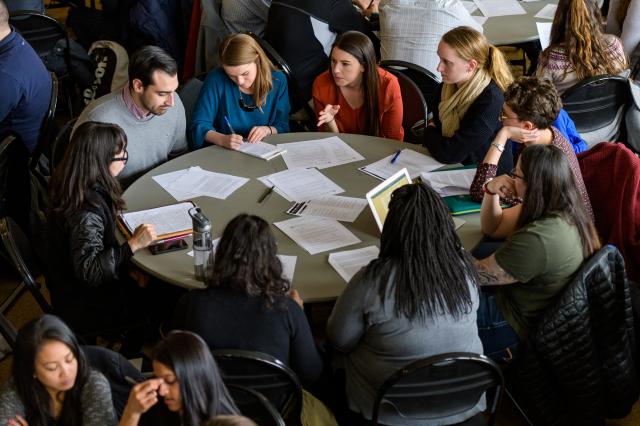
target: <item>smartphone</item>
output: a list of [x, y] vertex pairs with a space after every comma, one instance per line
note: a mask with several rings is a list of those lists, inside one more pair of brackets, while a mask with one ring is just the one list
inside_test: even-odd
[[179, 250], [186, 249], [188, 246], [187, 242], [183, 239], [174, 240], [162, 243], [149, 246], [150, 252], [154, 255], [166, 253]]

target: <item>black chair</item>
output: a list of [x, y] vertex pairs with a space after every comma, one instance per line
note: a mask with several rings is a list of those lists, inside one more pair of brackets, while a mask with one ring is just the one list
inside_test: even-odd
[[621, 108], [626, 108], [630, 99], [630, 93], [627, 79], [619, 76], [603, 75], [583, 80], [565, 91], [562, 97], [563, 107], [574, 122], [577, 130], [580, 134], [586, 133], [601, 129], [613, 123]]
[[267, 354], [251, 351], [227, 349], [220, 349], [212, 351], [220, 370], [225, 384], [244, 386], [263, 394], [279, 412], [287, 425], [299, 425], [302, 405], [302, 387], [295, 373], [279, 360]]
[[425, 127], [427, 120], [427, 105], [419, 87], [407, 76], [393, 67], [383, 65], [382, 67], [396, 76], [399, 82], [403, 106], [403, 119], [402, 126], [404, 130], [404, 140], [411, 143], [418, 144], [422, 143], [423, 139], [423, 135], [418, 134], [417, 129]]
[[232, 384], [228, 384], [227, 388], [230, 394], [243, 416], [250, 418], [261, 426], [285, 426], [285, 422], [277, 411], [265, 396], [258, 392], [247, 387]]
[[59, 132], [52, 145], [51, 154], [51, 163], [50, 165], [52, 174], [63, 158], [70, 141], [72, 131], [77, 119], [72, 119], [63, 126]]
[[288, 87], [291, 109], [291, 113], [296, 115], [301, 114], [299, 119], [293, 118], [292, 121], [299, 127], [298, 131], [316, 131], [315, 113], [309, 104], [305, 100], [299, 85], [289, 65], [279, 53], [265, 40], [253, 33], [247, 31], [247, 34], [254, 38], [265, 52], [268, 57], [274, 65], [284, 73], [287, 78]]
[[[385, 381], [377, 393], [372, 412], [372, 424], [384, 423], [388, 416], [400, 416], [413, 419], [422, 419], [434, 422], [438, 419], [462, 413], [474, 407], [487, 390], [496, 389], [489, 408], [490, 416], [488, 424], [494, 423], [504, 387], [504, 378], [500, 367], [486, 356], [472, 353], [445, 353], [414, 362], [400, 369]], [[482, 412], [463, 423], [466, 424], [486, 424]]]
[[388, 70], [392, 69], [403, 74], [413, 81], [420, 89], [427, 105], [427, 111], [431, 112], [435, 110], [435, 105], [438, 87], [440, 83], [439, 79], [430, 71], [418, 65], [409, 62], [397, 60], [387, 60], [380, 62], [380, 66]]
[[54, 123], [54, 119], [56, 110], [58, 94], [58, 81], [55, 73], [51, 72], [52, 87], [49, 107], [41, 125], [38, 143], [31, 159], [30, 166], [32, 171], [36, 171], [37, 167], [40, 162], [41, 155], [44, 155], [47, 160], [51, 160], [51, 140], [53, 139]]
[[185, 110], [186, 122], [190, 123], [193, 112], [201, 89], [204, 81], [208, 73], [203, 73], [191, 79], [182, 87], [177, 91]]
[[5, 317], [4, 313], [0, 312], [0, 333], [7, 343], [12, 350], [14, 350], [17, 336], [17, 330], [9, 320]]
[[52, 17], [35, 11], [23, 10], [10, 13], [10, 22], [31, 46], [46, 65], [46, 57], [53, 52], [55, 47], [59, 40], [63, 40], [64, 50], [63, 55], [66, 68], [66, 73], [56, 75], [59, 81], [68, 81], [70, 84], [65, 86], [65, 96], [70, 116], [73, 117], [73, 112], [71, 94], [72, 81], [69, 72], [71, 68], [70, 42], [67, 34], [62, 24]]

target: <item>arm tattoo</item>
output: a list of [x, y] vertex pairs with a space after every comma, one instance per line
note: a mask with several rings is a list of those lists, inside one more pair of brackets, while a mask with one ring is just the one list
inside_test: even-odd
[[516, 279], [498, 265], [495, 260], [495, 256], [492, 255], [487, 258], [480, 260], [476, 259], [474, 260], [480, 279], [480, 285], [500, 285], [511, 284], [519, 281]]

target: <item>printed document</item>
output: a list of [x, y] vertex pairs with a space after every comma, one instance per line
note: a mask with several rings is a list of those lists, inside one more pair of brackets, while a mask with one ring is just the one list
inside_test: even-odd
[[557, 8], [557, 4], [546, 4], [534, 17], [536, 18], [553, 20]]
[[[197, 197], [200, 195], [196, 194], [189, 190], [179, 190], [168, 187], [171, 183], [189, 171], [190, 169], [184, 169], [152, 177], [152, 179], [158, 183], [162, 188], [178, 201], [182, 201]], [[197, 166], [190, 168], [193, 169], [202, 169]]]
[[192, 167], [185, 173], [166, 185], [169, 189], [184, 193], [190, 192], [199, 196], [207, 196], [220, 199], [225, 199], [248, 181], [248, 178], [207, 171], [200, 168]]
[[378, 247], [374, 246], [369, 246], [364, 248], [339, 252], [330, 253], [328, 259], [329, 263], [347, 283], [352, 279], [352, 278], [360, 269], [368, 264], [372, 260], [378, 257], [379, 251]]
[[468, 10], [469, 14], [471, 14], [476, 10], [479, 8], [477, 6], [473, 1], [463, 0], [459, 2]]
[[187, 211], [195, 206], [190, 202], [184, 202], [146, 210], [133, 212], [126, 212], [122, 214], [122, 219], [128, 230], [132, 233], [139, 226], [143, 224], [153, 224], [157, 235], [159, 236], [183, 232], [192, 228], [192, 219]]
[[249, 155], [266, 160], [270, 160], [282, 154], [285, 150], [273, 145], [261, 141], [254, 143], [248, 143], [246, 142], [239, 146], [238, 151], [242, 152]]
[[[376, 162], [359, 168], [359, 170], [381, 180], [385, 180], [404, 168], [406, 168], [412, 180], [422, 172], [428, 172], [444, 166], [444, 165], [433, 158], [410, 149], [402, 149], [399, 155], [395, 153]], [[395, 162], [390, 161], [395, 157]]]
[[502, 16], [521, 15], [527, 13], [525, 9], [519, 4], [517, 0], [473, 0], [484, 16], [488, 18], [491, 17]]
[[298, 216], [309, 216], [324, 217], [349, 222], [354, 222], [367, 204], [366, 199], [341, 196], [325, 196], [310, 201], [306, 201], [295, 203], [286, 213]]
[[546, 49], [550, 44], [550, 39], [552, 24], [552, 22], [536, 22], [537, 29], [542, 50]]
[[286, 164], [289, 169], [315, 167], [319, 169], [327, 168], [358, 161], [364, 160], [364, 157], [335, 135], [331, 137], [322, 139], [282, 144], [277, 145], [279, 148], [287, 150], [282, 155]]
[[282, 265], [283, 271], [282, 276], [287, 279], [291, 282], [293, 282], [293, 278], [296, 264], [297, 260], [297, 256], [283, 255], [277, 255]]
[[443, 197], [448, 196], [469, 194], [471, 185], [476, 172], [476, 168], [447, 170], [433, 172], [423, 173], [421, 175], [422, 180], [428, 182], [436, 192]]
[[336, 194], [344, 192], [344, 189], [339, 186], [316, 169], [298, 169], [286, 170], [259, 178], [262, 183], [269, 187], [274, 186], [275, 191], [289, 201], [300, 201], [309, 200], [328, 195]]
[[273, 224], [304, 249], [313, 255], [322, 252], [335, 249], [358, 243], [361, 241], [343, 225], [334, 219], [303, 216], [279, 222]]

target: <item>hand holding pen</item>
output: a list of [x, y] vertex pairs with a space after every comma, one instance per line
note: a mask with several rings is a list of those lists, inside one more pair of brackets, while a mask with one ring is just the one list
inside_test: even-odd
[[230, 149], [236, 150], [242, 145], [243, 141], [242, 135], [236, 134], [227, 116], [224, 116], [224, 120], [226, 125], [231, 133], [231, 134], [225, 136], [223, 140], [223, 146], [224, 146]]

